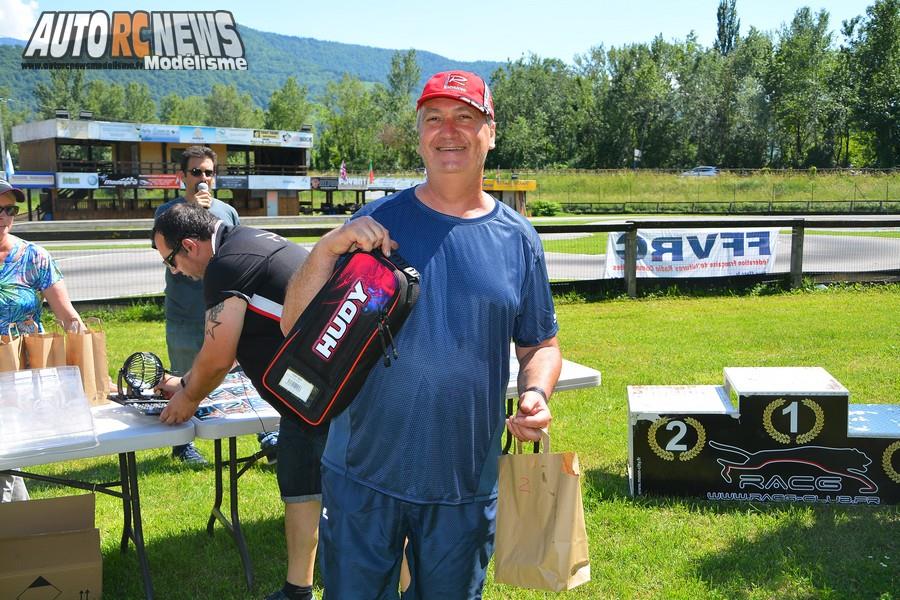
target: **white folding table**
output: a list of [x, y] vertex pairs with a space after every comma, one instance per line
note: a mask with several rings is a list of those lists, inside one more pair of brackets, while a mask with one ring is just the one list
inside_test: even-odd
[[[126, 552], [129, 539], [135, 544], [144, 584], [145, 594], [148, 599], [153, 598], [153, 589], [143, 536], [135, 451], [186, 444], [194, 439], [194, 425], [191, 421], [174, 426], [162, 424], [156, 416], [146, 416], [129, 407], [113, 403], [91, 408], [98, 445], [86, 447], [81, 442], [68, 445], [59, 445], [47, 451], [25, 455], [17, 452], [10, 456], [0, 455], [0, 472], [104, 494], [123, 499], [123, 530], [121, 542], [121, 551]], [[119, 481], [94, 483], [42, 475], [19, 470], [27, 467], [109, 455], [118, 454], [120, 477]], [[4, 418], [0, 405], [0, 419]]]

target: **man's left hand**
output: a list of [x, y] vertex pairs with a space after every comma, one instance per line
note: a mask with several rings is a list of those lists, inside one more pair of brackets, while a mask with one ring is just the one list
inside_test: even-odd
[[194, 414], [198, 406], [186, 396], [183, 390], [180, 390], [170, 399], [167, 406], [160, 415], [160, 421], [169, 425], [173, 425], [182, 423], [190, 419]]
[[539, 441], [541, 437], [541, 430], [549, 426], [552, 416], [546, 402], [540, 393], [533, 391], [526, 391], [520, 397], [516, 414], [507, 419], [507, 426], [512, 434], [521, 441]]

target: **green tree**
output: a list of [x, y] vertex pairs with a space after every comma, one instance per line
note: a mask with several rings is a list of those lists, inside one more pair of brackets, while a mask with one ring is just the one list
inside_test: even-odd
[[350, 171], [366, 171], [370, 161], [381, 153], [381, 147], [378, 140], [381, 124], [377, 118], [373, 118], [378, 112], [373, 96], [357, 78], [345, 73], [340, 82], [329, 83], [321, 100], [322, 110], [319, 138], [315, 154], [315, 166], [319, 169], [337, 169], [344, 160]]
[[157, 114], [156, 104], [152, 97], [149, 87], [146, 83], [129, 82], [125, 88], [125, 105], [126, 115], [125, 119], [130, 122], [155, 122]]
[[241, 94], [235, 85], [214, 84], [205, 99], [207, 110], [206, 124], [221, 127], [250, 128], [261, 128], [264, 124], [264, 111], [255, 105], [249, 93]]
[[160, 101], [160, 118], [161, 122], [169, 124], [188, 125], [201, 125], [207, 122], [207, 108], [205, 98], [196, 95], [183, 97], [177, 95], [173, 93], [166, 96]]
[[[851, 65], [850, 71], [855, 75], [855, 94], [853, 112], [858, 125], [873, 141], [878, 167], [894, 167], [900, 164], [900, 0], [877, 0], [868, 9], [850, 43]], [[853, 34], [853, 24], [849, 28], [848, 34]]]
[[92, 112], [95, 119], [113, 121], [126, 121], [125, 89], [120, 85], [100, 79], [93, 79], [88, 84], [83, 108]]
[[790, 25], [782, 28], [778, 44], [774, 52], [768, 78], [768, 89], [777, 128], [776, 139], [780, 153], [780, 163], [796, 167], [813, 165], [828, 166], [830, 153], [825, 135], [827, 128], [826, 122], [834, 100], [828, 85], [830, 72], [834, 67], [834, 54], [829, 51], [833, 36], [828, 29], [828, 13], [824, 9], [814, 16], [808, 7], [797, 11]]
[[421, 77], [421, 72], [417, 63], [415, 49], [404, 52], [397, 51], [392, 55], [390, 71], [387, 78], [387, 86], [376, 85], [372, 92], [374, 104], [380, 109], [377, 117], [380, 123], [380, 130], [377, 137], [381, 145], [381, 152], [376, 158], [383, 167], [404, 170], [419, 166], [421, 162], [417, 152], [416, 114], [413, 99]]
[[736, 46], [739, 39], [740, 21], [737, 17], [736, 4], [736, 0], [720, 0], [717, 11], [717, 36], [714, 45], [715, 50], [722, 56], [727, 56]]
[[295, 77], [290, 76], [281, 88], [273, 91], [269, 99], [269, 104], [265, 116], [265, 127], [271, 129], [281, 129], [295, 131], [299, 130], [303, 125], [308, 124], [312, 111], [312, 105], [308, 98], [308, 87], [299, 85]]
[[[0, 134], [3, 138], [6, 149], [9, 150], [15, 165], [18, 161], [18, 145], [12, 143], [12, 127], [21, 123], [27, 122], [30, 118], [30, 112], [18, 98], [10, 95], [9, 89], [5, 87], [0, 87], [0, 122], [2, 122], [2, 130]], [[5, 156], [3, 156], [0, 164], [5, 164]], [[4, 170], [0, 168], [0, 174]]]
[[[521, 58], [495, 71], [492, 78], [497, 128], [497, 147], [488, 157], [488, 166], [510, 168], [561, 166], [578, 161], [581, 154], [576, 138], [580, 121], [578, 112], [584, 107], [578, 104], [581, 98], [579, 78], [572, 69], [559, 59], [542, 58], [533, 54], [526, 58]], [[533, 138], [528, 139], [522, 134], [526, 129]], [[523, 143], [526, 147], [516, 147]]]
[[38, 83], [35, 87], [35, 95], [38, 101], [39, 113], [42, 118], [53, 118], [57, 109], [68, 110], [73, 117], [77, 117], [78, 113], [82, 108], [85, 99], [86, 89], [83, 70], [69, 70], [63, 69], [50, 71], [50, 83]]

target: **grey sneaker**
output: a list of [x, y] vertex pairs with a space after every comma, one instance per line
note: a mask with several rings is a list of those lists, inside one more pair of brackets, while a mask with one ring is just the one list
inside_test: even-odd
[[288, 596], [284, 593], [282, 589], [277, 590], [277, 591], [270, 594], [266, 596], [264, 600], [290, 600]]
[[199, 465], [203, 465], [208, 464], [208, 461], [201, 455], [192, 442], [187, 444], [173, 447], [172, 450], [172, 457], [184, 463]]
[[264, 454], [267, 460], [267, 464], [272, 465], [277, 464], [277, 446], [279, 433], [277, 430], [263, 434], [258, 434], [258, 438], [261, 450]]

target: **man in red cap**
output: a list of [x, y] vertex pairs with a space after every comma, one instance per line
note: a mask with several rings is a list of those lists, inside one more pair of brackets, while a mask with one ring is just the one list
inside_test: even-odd
[[[370, 204], [358, 211], [351, 222], [323, 236], [289, 286], [281, 326], [286, 333], [332, 271], [339, 256], [353, 249], [397, 250], [422, 275], [419, 301], [395, 340], [401, 356], [387, 368], [379, 362], [349, 408], [333, 420], [322, 462], [323, 503], [320, 524], [320, 562], [327, 599], [396, 598], [404, 539], [412, 580], [403, 598], [444, 599], [480, 598], [493, 547], [499, 453], [505, 426], [520, 440], [536, 440], [552, 418], [547, 403], [561, 369], [556, 320], [541, 242], [527, 220], [482, 190], [484, 162], [495, 141], [494, 106], [487, 84], [470, 72], [448, 71], [430, 77], [417, 103], [418, 150], [427, 169], [427, 182]], [[506, 420], [504, 408], [512, 340], [519, 363], [517, 414]]]

